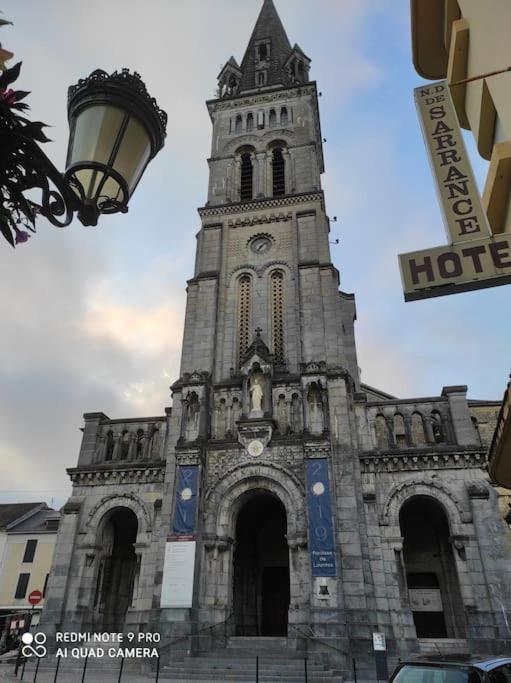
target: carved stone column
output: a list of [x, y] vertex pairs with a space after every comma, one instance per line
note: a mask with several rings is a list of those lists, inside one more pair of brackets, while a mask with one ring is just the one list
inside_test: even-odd
[[265, 156], [265, 182], [264, 186], [265, 188], [264, 192], [265, 196], [270, 197], [273, 195], [273, 173], [272, 154], [266, 151]]
[[293, 182], [292, 184], [291, 165], [291, 159], [289, 151], [287, 148], [282, 148], [282, 155], [284, 160], [285, 172], [285, 193], [288, 194], [292, 192]]
[[233, 175], [233, 201], [239, 201], [241, 194], [241, 158], [236, 158], [234, 162]]
[[266, 152], [260, 152], [255, 154], [256, 161], [255, 172], [255, 183], [256, 193], [255, 193], [257, 197], [265, 197], [265, 190], [266, 170], [265, 166]]

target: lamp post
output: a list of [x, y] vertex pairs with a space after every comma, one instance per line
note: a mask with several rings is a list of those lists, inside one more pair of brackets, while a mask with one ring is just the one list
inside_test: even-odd
[[[56, 227], [68, 226], [76, 213], [82, 225], [96, 225], [100, 215], [127, 211], [129, 202], [149, 162], [163, 147], [166, 131], [167, 116], [149, 94], [138, 73], [131, 73], [126, 69], [111, 74], [98, 70], [68, 89], [68, 115], [70, 131], [66, 169], [63, 174], [56, 168], [37, 143], [48, 141], [42, 130], [43, 124], [31, 122], [11, 110], [28, 108], [20, 102], [27, 94], [6, 89], [18, 77], [20, 64], [0, 74], [0, 147], [5, 155], [0, 161], [0, 231], [14, 247], [13, 230], [16, 234], [16, 241], [26, 241], [28, 233], [20, 233], [15, 223], [22, 223], [31, 229], [37, 214], [43, 215]], [[40, 202], [25, 198], [24, 193], [35, 189], [41, 190]]]

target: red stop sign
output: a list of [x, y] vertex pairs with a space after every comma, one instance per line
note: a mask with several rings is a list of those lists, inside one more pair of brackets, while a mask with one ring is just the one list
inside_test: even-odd
[[41, 591], [39, 590], [34, 590], [29, 594], [28, 599], [28, 600], [30, 604], [35, 606], [36, 605], [42, 600], [43, 596]]

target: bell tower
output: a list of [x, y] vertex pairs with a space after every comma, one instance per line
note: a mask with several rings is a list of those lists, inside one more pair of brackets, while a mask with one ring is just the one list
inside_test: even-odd
[[223, 382], [236, 374], [257, 327], [272, 356], [276, 373], [298, 373], [302, 364], [315, 361], [346, 368], [358, 384], [358, 372], [353, 339], [354, 299], [338, 292], [338, 274], [332, 264], [329, 248], [329, 225], [320, 181], [324, 165], [316, 83], [309, 79], [310, 60], [297, 44], [292, 48], [272, 0], [265, 0], [240, 66], [232, 55], [218, 75], [218, 98], [207, 102], [213, 129], [207, 203], [199, 211], [202, 223], [198, 238], [195, 273], [189, 287], [181, 373], [203, 370], [211, 374], [213, 382]]
[[[194, 277], [189, 280], [180, 379], [172, 386], [173, 406], [168, 425], [166, 488], [162, 518], [177, 519], [183, 467], [197, 471], [197, 512], [193, 535], [197, 539], [192, 612], [197, 622], [214, 624], [234, 613], [231, 634], [240, 636], [287, 635], [291, 624], [313, 624], [313, 610], [339, 609], [332, 487], [340, 475], [334, 470], [333, 453], [352, 446], [352, 397], [360, 388], [354, 337], [355, 297], [339, 291], [339, 273], [332, 263], [329, 246], [329, 225], [321, 183], [324, 164], [316, 82], [310, 80], [310, 60], [300, 47], [290, 43], [272, 0], [265, 0], [241, 63], [231, 56], [219, 74], [217, 97], [206, 103], [213, 128], [207, 201], [199, 210], [200, 221]], [[268, 507], [258, 495], [277, 498], [275, 510], [285, 512], [285, 535], [257, 551], [243, 535], [253, 522], [243, 511], [249, 498], [253, 512]], [[308, 482], [323, 496], [313, 532], [308, 529], [317, 501], [307, 501]], [[350, 471], [351, 463], [342, 465], [344, 476]], [[353, 480], [347, 479], [348, 492], [352, 495]]]

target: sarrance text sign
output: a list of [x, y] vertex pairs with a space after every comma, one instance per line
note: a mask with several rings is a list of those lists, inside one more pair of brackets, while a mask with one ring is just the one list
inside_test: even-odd
[[503, 235], [492, 235], [475, 181], [447, 83], [443, 81], [432, 85], [415, 89], [415, 98], [442, 209], [449, 245], [399, 255], [399, 259], [405, 300], [410, 301], [511, 283], [511, 239]]

